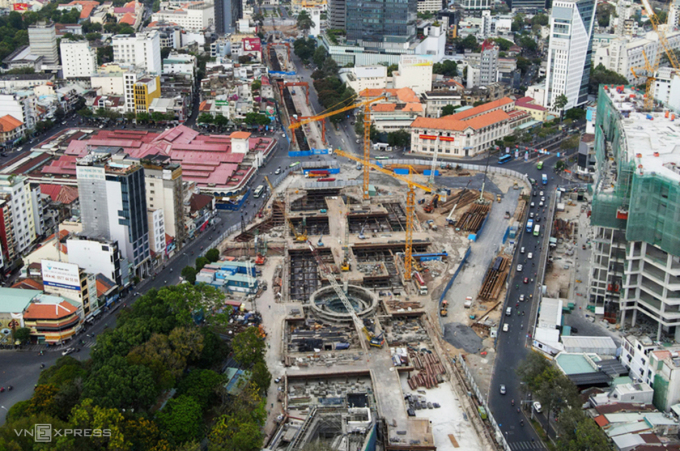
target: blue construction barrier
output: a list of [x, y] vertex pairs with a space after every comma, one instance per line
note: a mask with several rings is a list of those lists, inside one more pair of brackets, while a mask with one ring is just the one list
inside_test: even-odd
[[289, 157], [309, 157], [315, 155], [326, 155], [330, 154], [329, 149], [312, 149], [308, 151], [289, 151], [288, 154]]
[[308, 169], [303, 169], [303, 173], [306, 175], [308, 172], [313, 171], [328, 171], [329, 174], [337, 174], [340, 172], [340, 168], [310, 168]]
[[407, 168], [396, 168], [392, 171], [396, 174], [401, 175], [408, 175], [409, 173], [409, 169]]
[[251, 192], [250, 187], [241, 198], [238, 203], [233, 203], [229, 202], [227, 203], [215, 202], [215, 208], [219, 210], [223, 210], [236, 211], [240, 210], [243, 205], [249, 196]]
[[287, 75], [292, 76], [296, 75], [296, 72], [277, 71], [270, 71], [269, 74], [278, 75]]
[[458, 267], [450, 279], [447, 283], [444, 289], [440, 298], [439, 303], [440, 309], [443, 302], [448, 291], [451, 287], [457, 276], [461, 270], [464, 264], [467, 260], [471, 254], [471, 249], [472, 248], [468, 247], [465, 254]]
[[510, 230], [510, 226], [507, 227], [502, 240], [502, 242], [504, 245], [509, 235]]
[[487, 222], [490, 216], [488, 213], [484, 220], [476, 234], [476, 238], [479, 239], [479, 237], [482, 233]]
[[[423, 173], [423, 175], [428, 176], [431, 174], [431, 170], [424, 170]], [[441, 173], [437, 170], [435, 170], [435, 176], [439, 176], [440, 174]]]

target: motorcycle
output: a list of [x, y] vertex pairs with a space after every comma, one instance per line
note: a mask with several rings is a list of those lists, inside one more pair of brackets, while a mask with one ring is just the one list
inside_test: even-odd
[[511, 401], [512, 406], [516, 405], [515, 404], [515, 402], [513, 398]]
[[43, 364], [41, 364], [40, 367], [42, 369], [44, 369], [45, 365]]
[[8, 392], [9, 390], [10, 392], [13, 388], [13, 386], [9, 385], [7, 387]]
[[522, 420], [520, 420], [520, 424], [523, 428], [524, 424], [524, 421]]

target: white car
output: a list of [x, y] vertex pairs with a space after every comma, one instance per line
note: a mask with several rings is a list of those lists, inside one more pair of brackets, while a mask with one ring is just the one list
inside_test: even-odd
[[525, 252], [525, 247], [521, 247], [520, 252], [522, 254], [526, 253]]
[[522, 293], [519, 297], [519, 302], [524, 302], [525, 300], [525, 295], [523, 294]]
[[277, 175], [281, 173], [282, 172], [280, 168], [277, 168], [275, 172], [275, 175]]
[[541, 413], [542, 411], [542, 407], [540, 403], [540, 402], [537, 401], [533, 403], [533, 407], [534, 409], [537, 413]]
[[544, 206], [544, 202], [539, 202], [539, 208]]
[[528, 259], [532, 259], [533, 255], [533, 253], [529, 252], [531, 253], [528, 253], [527, 257]]
[[539, 196], [543, 196], [544, 194], [543, 190], [542, 192], [541, 190], [539, 193]]
[[541, 197], [541, 202], [545, 202], [545, 197]]
[[529, 218], [533, 219], [534, 217], [534, 212], [530, 212], [529, 214]]
[[535, 207], [535, 203], [533, 202], [531, 202], [530, 207], [530, 208], [534, 208]]
[[509, 330], [509, 324], [507, 323], [506, 322], [503, 326], [503, 332], [508, 332]]
[[518, 266], [517, 264], [517, 272], [522, 272], [523, 267], [520, 263]]
[[62, 356], [65, 356], [70, 354], [74, 352], [75, 352], [75, 348], [69, 347], [71, 348], [68, 348], [62, 352]]

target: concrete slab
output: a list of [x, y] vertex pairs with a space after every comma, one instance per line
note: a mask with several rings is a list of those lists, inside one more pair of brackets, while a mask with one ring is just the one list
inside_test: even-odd
[[[438, 451], [468, 450], [472, 451], [484, 449], [469, 418], [465, 418], [464, 411], [449, 382], [444, 383], [435, 388], [426, 390], [426, 396], [417, 393], [409, 389], [406, 374], [400, 376], [402, 390], [407, 394], [413, 394], [425, 397], [428, 402], [436, 402], [442, 407], [438, 409], [416, 410], [416, 418], [427, 418], [431, 424], [434, 437], [434, 443]], [[460, 447], [456, 449], [447, 435], [453, 434]]]

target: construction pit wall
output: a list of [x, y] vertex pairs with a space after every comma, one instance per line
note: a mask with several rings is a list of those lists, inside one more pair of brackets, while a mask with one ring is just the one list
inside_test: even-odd
[[[410, 314], [379, 315], [387, 346], [379, 350], [373, 348], [366, 354], [354, 341], [357, 337], [351, 324], [340, 325], [322, 324], [314, 318], [299, 316], [286, 318], [284, 337], [288, 345], [284, 347], [286, 354], [283, 358], [289, 368], [283, 390], [284, 416], [282, 428], [299, 427], [308, 420], [310, 412], [334, 412], [333, 408], [346, 409], [345, 390], [330, 386], [330, 380], [344, 380], [348, 383], [359, 384], [366, 389], [371, 406], [378, 412], [378, 428], [384, 428], [383, 437], [388, 437], [386, 449], [452, 450], [459, 445], [471, 450], [484, 449], [478, 436], [483, 425], [471, 424], [476, 420], [464, 394], [455, 383], [451, 382], [450, 366], [433, 332], [432, 325], [423, 313], [418, 315]], [[351, 341], [349, 349], [320, 349], [297, 353], [290, 344], [300, 331], [300, 327], [313, 330], [331, 343], [339, 339]], [[360, 376], [369, 375], [372, 383], [361, 382]], [[307, 386], [322, 383], [322, 389]], [[290, 423], [289, 418], [295, 418], [298, 423]]]

